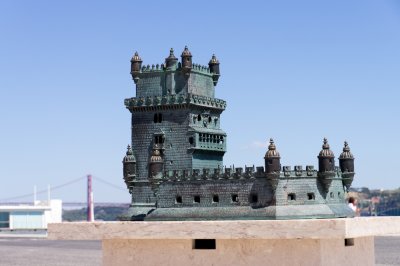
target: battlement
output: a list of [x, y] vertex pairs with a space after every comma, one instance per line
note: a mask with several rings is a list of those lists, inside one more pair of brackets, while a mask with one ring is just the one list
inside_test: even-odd
[[[160, 181], [172, 181], [177, 182], [181, 181], [212, 180], [235, 179], [245, 179], [266, 178], [267, 175], [263, 166], [253, 167], [255, 166], [235, 167], [233, 166], [225, 169], [221, 168], [211, 169], [207, 168], [187, 170], [174, 170], [164, 171], [163, 175]], [[314, 167], [308, 165], [304, 170], [302, 166], [296, 165], [292, 171], [291, 166], [283, 166], [281, 172], [279, 172], [279, 179], [298, 178], [318, 178], [318, 171]], [[337, 178], [341, 178], [342, 174], [339, 167], [335, 167], [335, 173], [337, 174]]]
[[207, 74], [212, 75], [210, 68], [207, 66], [202, 65], [198, 64], [195, 64], [195, 62], [192, 66], [192, 71], [199, 73]]
[[226, 106], [226, 101], [219, 99], [203, 96], [191, 94], [182, 95], [184, 94], [177, 95], [173, 94], [169, 95], [157, 96], [137, 97], [134, 97], [123, 100], [127, 109], [132, 110], [142, 109], [147, 110], [145, 107], [149, 107], [153, 108], [159, 106], [169, 106], [190, 105], [194, 105], [206, 107], [210, 108], [215, 109], [225, 110]]
[[282, 170], [281, 177], [317, 177], [317, 173], [318, 171], [314, 169], [314, 166], [307, 165], [305, 171], [301, 165], [296, 165], [298, 166], [294, 166], [294, 171], [293, 169], [292, 171], [290, 166], [283, 166]]
[[[144, 73], [142, 74], [149, 73], [163, 73], [167, 71], [182, 71], [182, 65], [179, 61], [175, 70], [170, 70], [166, 68], [164, 64], [153, 64], [143, 65], [140, 70], [139, 74]], [[202, 74], [207, 74], [205, 75], [213, 76], [209, 67], [204, 65], [193, 63], [192, 65], [191, 72]], [[145, 79], [145, 76], [141, 77]]]
[[[164, 182], [167, 181], [172, 181], [176, 182], [183, 181], [218, 180], [231, 179], [245, 179], [266, 178], [267, 175], [263, 166], [253, 167], [255, 166], [235, 167], [233, 166], [225, 169], [221, 168], [209, 169], [209, 168], [186, 170], [174, 170], [164, 171], [163, 175], [160, 181]], [[278, 178], [280, 179], [297, 178], [318, 178], [318, 171], [313, 167], [315, 166], [307, 165], [304, 170], [302, 165], [296, 165], [292, 171], [291, 166], [283, 166]], [[340, 168], [336, 166], [335, 169], [336, 178], [346, 178], [345, 174], [341, 172]]]
[[[261, 176], [262, 178], [262, 173], [256, 173], [254, 167], [247, 167], [243, 168], [239, 167], [237, 168], [225, 168], [225, 170], [220, 168], [212, 169], [206, 168], [202, 169], [182, 170], [176, 170], [164, 171], [163, 177], [161, 179], [162, 182], [169, 181], [177, 182], [182, 181], [193, 181], [208, 180], [239, 179], [254, 179]], [[261, 174], [261, 175], [256, 174]]]

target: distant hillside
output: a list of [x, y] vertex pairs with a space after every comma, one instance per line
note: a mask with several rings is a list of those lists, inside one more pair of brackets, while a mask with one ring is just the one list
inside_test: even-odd
[[354, 197], [358, 199], [358, 204], [361, 211], [361, 215], [366, 216], [374, 215], [381, 216], [400, 216], [400, 189], [387, 190], [383, 190], [371, 189], [364, 187], [360, 188], [352, 188], [349, 195]]
[[[103, 206], [98, 206], [94, 208], [94, 212], [95, 220], [112, 221], [117, 221], [119, 216], [126, 212], [128, 208], [128, 206], [113, 207]], [[63, 210], [63, 221], [83, 221], [87, 219], [87, 208], [80, 208], [82, 209], [68, 210]]]

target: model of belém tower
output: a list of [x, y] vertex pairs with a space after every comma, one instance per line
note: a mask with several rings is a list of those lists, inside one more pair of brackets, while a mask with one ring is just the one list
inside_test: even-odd
[[215, 98], [215, 87], [220, 76], [220, 63], [214, 54], [206, 67], [193, 63], [191, 53], [186, 46], [182, 52], [180, 63], [172, 48], [164, 64], [142, 66], [142, 60], [136, 52], [131, 60], [131, 74], [136, 85], [136, 97], [125, 99], [125, 105], [132, 115], [131, 125], [132, 135], [131, 143], [123, 160], [123, 170], [124, 180], [132, 197], [130, 208], [123, 219], [128, 220], [210, 220], [233, 219], [284, 219], [353, 217], [354, 213], [346, 204], [345, 196], [354, 178], [354, 158], [346, 141], [339, 159], [339, 167], [335, 165], [334, 154], [325, 138], [318, 159], [318, 171], [312, 166], [294, 166], [293, 171], [290, 166], [281, 166], [279, 153], [272, 138], [265, 156], [265, 165], [257, 167], [227, 168], [223, 167], [223, 156], [226, 151], [227, 135], [221, 128], [221, 113], [226, 109], [226, 101]]

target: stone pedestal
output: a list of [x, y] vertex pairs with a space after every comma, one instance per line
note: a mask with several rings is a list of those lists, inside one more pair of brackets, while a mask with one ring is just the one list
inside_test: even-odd
[[400, 217], [376, 217], [372, 218], [330, 219], [317, 220], [233, 221], [139, 222], [120, 222], [70, 223], [48, 224], [48, 234], [50, 239], [87, 240], [100, 239], [103, 244], [103, 265], [292, 265], [374, 265], [374, 236], [387, 234], [400, 233]]

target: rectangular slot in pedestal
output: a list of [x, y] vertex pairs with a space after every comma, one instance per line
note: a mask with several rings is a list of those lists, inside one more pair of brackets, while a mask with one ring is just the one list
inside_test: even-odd
[[354, 246], [354, 238], [346, 238], [345, 240], [345, 244], [346, 248], [348, 246]]
[[215, 250], [216, 248], [216, 240], [214, 239], [194, 239], [193, 242], [193, 249], [211, 250]]

